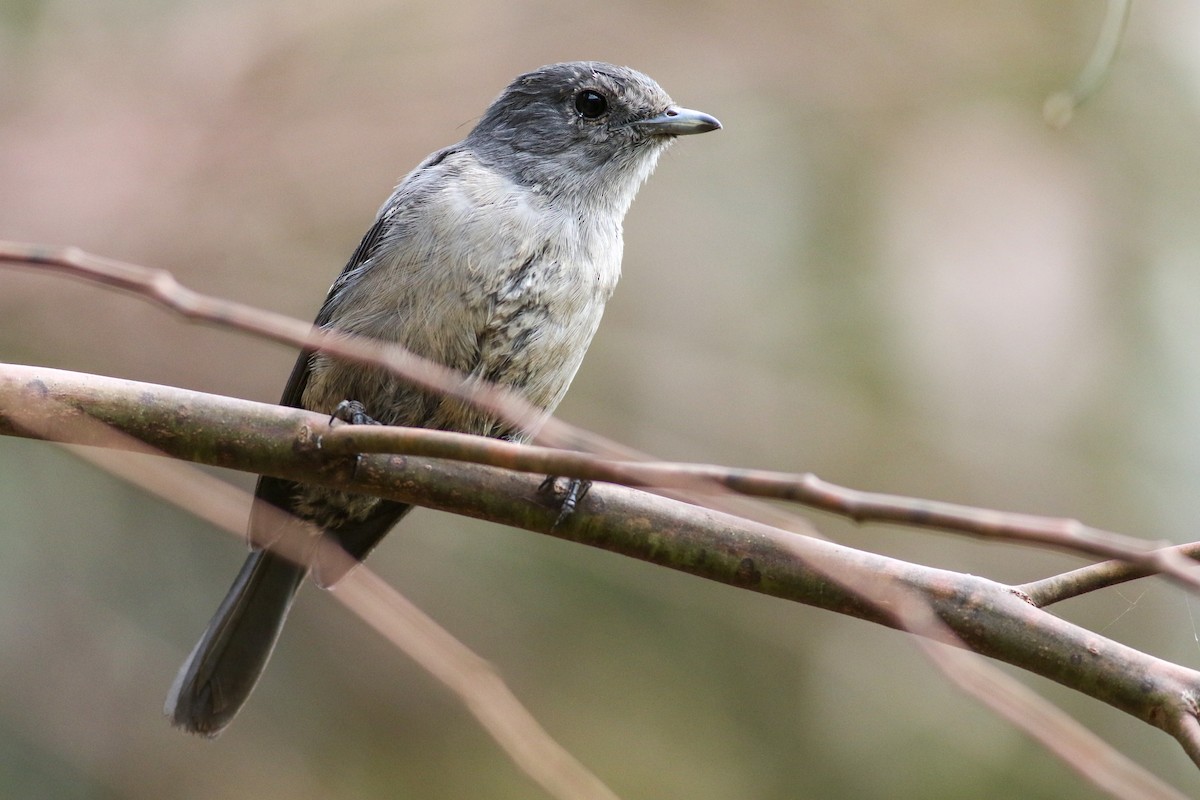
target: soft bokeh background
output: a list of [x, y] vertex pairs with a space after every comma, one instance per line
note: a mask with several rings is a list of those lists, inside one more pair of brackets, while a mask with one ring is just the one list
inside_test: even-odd
[[[678, 143], [639, 197], [627, 222], [625, 277], [560, 417], [667, 458], [815, 472], [855, 487], [1062, 516], [1155, 539], [1195, 539], [1200, 471], [1200, 7], [1189, 0], [1136, 4], [1116, 65], [1101, 93], [1061, 132], [1042, 123], [1043, 99], [1072, 82], [1091, 50], [1104, 11], [1101, 2], [612, 2], [455, 0], [355, 3], [10, 0], [0, 3], [0, 238], [63, 243], [173, 271], [187, 286], [309, 319], [395, 180], [432, 149], [457, 140], [512, 75], [550, 61], [592, 57], [633, 65], [655, 76], [679, 102], [720, 116], [726, 130]], [[946, 685], [900, 634], [526, 533], [419, 511], [375, 555], [372, 566], [495, 665], [553, 734], [625, 798], [1092, 797], [1094, 792], [1036, 746]], [[158, 710], [171, 679], [242, 560], [242, 545], [43, 444], [0, 439], [0, 793], [14, 797], [93, 798], [541, 797], [445, 691], [320, 592], [304, 592], [264, 683], [235, 725], [215, 743], [172, 732]], [[181, 322], [140, 301], [28, 270], [0, 269], [0, 359], [142, 379], [273, 402], [294, 357], [284, 348]], [[1124, 642], [1191, 666], [1200, 663], [1195, 602], [1161, 582], [1145, 581], [1064, 605], [1058, 612]], [[822, 516], [821, 530], [844, 542], [1006, 581], [1031, 580], [1080, 563], [1064, 556], [880, 526], [859, 529]], [[1200, 778], [1166, 735], [1040, 679], [1025, 679], [1110, 741], [1191, 794]]]

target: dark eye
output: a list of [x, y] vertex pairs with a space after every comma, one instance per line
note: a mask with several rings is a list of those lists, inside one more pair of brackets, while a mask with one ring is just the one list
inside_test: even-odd
[[577, 112], [585, 119], [597, 119], [607, 111], [608, 102], [604, 96], [596, 90], [581, 90], [575, 97], [574, 105]]

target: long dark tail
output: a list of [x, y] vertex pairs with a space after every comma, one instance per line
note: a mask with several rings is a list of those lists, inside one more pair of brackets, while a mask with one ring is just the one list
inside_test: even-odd
[[197, 734], [214, 737], [227, 726], [245, 702], [265, 668], [296, 594], [307, 573], [307, 569], [267, 550], [260, 550], [249, 556], [205, 632], [178, 673], [167, 698], [164, 711], [174, 725]]

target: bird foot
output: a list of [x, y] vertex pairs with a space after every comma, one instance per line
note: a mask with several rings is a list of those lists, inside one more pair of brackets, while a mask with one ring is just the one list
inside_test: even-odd
[[[550, 530], [556, 529], [570, 517], [591, 488], [592, 481], [574, 478], [567, 478], [566, 488], [563, 493], [558, 515]], [[551, 475], [546, 477], [538, 489], [539, 493], [547, 494], [553, 497], [557, 496], [557, 485], [560, 477]]]
[[360, 425], [382, 425], [382, 423], [367, 415], [365, 407], [361, 402], [354, 400], [342, 400], [334, 409], [330, 417], [330, 425], [335, 419], [349, 424]]

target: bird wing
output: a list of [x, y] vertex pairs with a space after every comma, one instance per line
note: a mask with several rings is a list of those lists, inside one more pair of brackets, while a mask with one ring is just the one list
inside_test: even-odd
[[[402, 181], [380, 210], [375, 221], [363, 237], [343, 269], [332, 284], [314, 322], [315, 327], [323, 328], [329, 325], [339, 298], [346, 286], [358, 280], [377, 263], [375, 256], [386, 235], [395, 235], [397, 222], [394, 218], [399, 210], [413, 199], [414, 189], [422, 182], [418, 179], [421, 173], [435, 167], [462, 146], [454, 145], [431, 154]], [[279, 401], [280, 405], [301, 408], [304, 394], [310, 380], [314, 350], [304, 349], [299, 353]], [[294, 481], [261, 475], [255, 489], [256, 507], [261, 500], [283, 510], [290, 510], [293, 506], [298, 484]], [[274, 537], [263, 530], [272, 527], [252, 511], [250, 522], [251, 540], [260, 544], [269, 543]]]
[[[364, 236], [344, 268], [332, 285], [314, 321], [314, 326], [323, 327], [329, 322], [334, 300], [350, 277], [368, 268], [390, 219], [390, 214], [382, 213]], [[303, 349], [298, 355], [279, 401], [279, 405], [301, 408], [302, 399], [310, 377], [313, 349]], [[290, 509], [297, 485], [294, 481], [268, 476], [260, 476], [255, 489], [255, 500], [263, 500], [278, 508]], [[258, 526], [252, 513], [250, 526], [255, 533], [251, 538], [262, 544], [255, 530]]]

